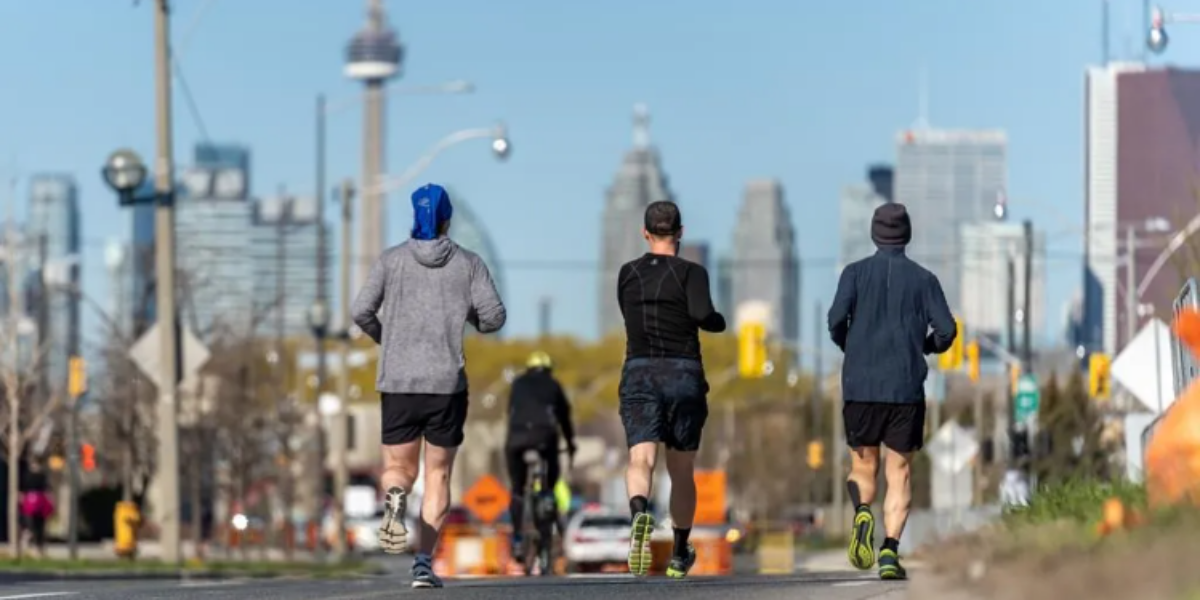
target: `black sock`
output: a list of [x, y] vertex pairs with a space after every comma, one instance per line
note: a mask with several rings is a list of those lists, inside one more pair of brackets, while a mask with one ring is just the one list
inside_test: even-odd
[[846, 485], [848, 494], [851, 504], [857, 507], [862, 505], [860, 489], [857, 483], [853, 481], [848, 481]]
[[635, 496], [630, 499], [629, 503], [631, 514], [636, 517], [638, 514], [647, 512], [648, 504], [647, 498], [643, 496]]
[[890, 550], [894, 552], [898, 553], [899, 544], [899, 540], [890, 537], [885, 539], [882, 545], [881, 550]]
[[674, 556], [680, 558], [686, 558], [688, 555], [688, 539], [690, 534], [691, 528], [682, 529], [680, 528], [674, 528]]

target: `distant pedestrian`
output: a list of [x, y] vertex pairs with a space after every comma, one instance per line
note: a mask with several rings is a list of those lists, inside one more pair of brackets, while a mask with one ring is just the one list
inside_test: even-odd
[[421, 531], [412, 570], [413, 588], [440, 588], [443, 584], [432, 569], [432, 556], [450, 505], [450, 476], [458, 447], [463, 443], [468, 407], [468, 386], [462, 340], [468, 323], [484, 334], [498, 331], [506, 322], [506, 311], [487, 267], [479, 256], [459, 246], [448, 237], [453, 208], [448, 193], [440, 186], [429, 184], [412, 193], [414, 223], [409, 241], [388, 249], [377, 259], [352, 308], [353, 321], [380, 346], [376, 387], [381, 396], [383, 460], [381, 486], [385, 493], [385, 511], [379, 533], [380, 546], [386, 553], [399, 554], [407, 549], [407, 531], [404, 521], [424, 445], [424, 492], [420, 520]]
[[883, 446], [887, 488], [884, 509], [885, 539], [879, 554], [879, 573], [883, 579], [904, 579], [907, 575], [899, 560], [899, 541], [907, 521], [911, 500], [910, 477], [912, 455], [923, 447], [925, 415], [924, 383], [928, 372], [926, 355], [943, 353], [951, 347], [956, 335], [956, 325], [937, 277], [906, 256], [905, 249], [912, 237], [910, 218], [903, 204], [889, 203], [876, 208], [871, 224], [871, 237], [878, 249], [874, 256], [849, 264], [843, 271], [827, 317], [832, 340], [845, 354], [842, 370], [843, 412], [846, 440], [851, 450], [851, 473], [846, 487], [856, 510], [849, 549], [850, 562], [860, 570], [870, 569], [875, 563], [873, 544], [875, 520], [870, 507], [876, 496], [876, 482]]
[[32, 460], [26, 475], [26, 480], [20, 495], [20, 513], [26, 539], [38, 558], [45, 558], [46, 530], [48, 520], [54, 515], [55, 507], [49, 492], [48, 478], [40, 463]]

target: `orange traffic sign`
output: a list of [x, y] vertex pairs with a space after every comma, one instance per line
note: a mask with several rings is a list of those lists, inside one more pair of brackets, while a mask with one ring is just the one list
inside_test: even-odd
[[726, 473], [722, 470], [710, 470], [708, 471], [696, 471], [694, 475], [697, 492], [697, 502], [694, 520], [696, 525], [719, 525], [726, 522], [726, 486], [727, 482]]
[[511, 499], [508, 489], [495, 477], [491, 475], [485, 475], [474, 483], [464, 496], [464, 504], [475, 516], [483, 522], [489, 524], [495, 522], [507, 509]]

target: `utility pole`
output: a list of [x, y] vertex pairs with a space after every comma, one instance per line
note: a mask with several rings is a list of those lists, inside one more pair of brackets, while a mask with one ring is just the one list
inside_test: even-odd
[[[1007, 337], [1006, 344], [1010, 356], [1016, 356], [1016, 329], [1015, 325], [1016, 307], [1016, 284], [1015, 261], [1010, 250], [1006, 262], [1006, 321]], [[1006, 392], [1004, 417], [1005, 429], [1008, 440], [1007, 462], [1011, 466], [1015, 464], [1013, 437], [1015, 433], [1013, 420], [1015, 391], [1011, 377], [1006, 376]], [[1012, 365], [1007, 365], [1010, 370]]]
[[155, 0], [155, 11], [156, 158], [155, 165], [155, 190], [158, 200], [155, 217], [156, 253], [156, 305], [160, 351], [168, 359], [160, 361], [158, 416], [157, 471], [159, 524], [163, 563], [178, 564], [180, 560], [180, 509], [177, 390], [179, 349], [176, 337], [174, 179], [171, 102], [171, 74], [169, 40], [169, 15], [168, 0]]
[[1033, 222], [1027, 218], [1023, 223], [1024, 243], [1023, 303], [1023, 342], [1022, 355], [1023, 367], [1026, 372], [1032, 373], [1034, 369], [1033, 361], [1031, 333], [1032, 323], [1032, 296], [1031, 292], [1032, 282], [1034, 243]]
[[[326, 100], [324, 94], [319, 94], [316, 103], [316, 180], [315, 184], [317, 221], [317, 270], [316, 303], [324, 312], [316, 333], [317, 367], [317, 392], [318, 400], [325, 391], [327, 372], [326, 341], [328, 334], [328, 266], [327, 236], [325, 215], [326, 187]], [[323, 426], [318, 420], [317, 484], [312, 515], [318, 533], [314, 549], [320, 558], [324, 553], [319, 533], [323, 522], [322, 515], [326, 476], [326, 463], [325, 459], [327, 444]]]
[[1125, 341], [1126, 346], [1136, 337], [1138, 328], [1137, 309], [1138, 300], [1136, 275], [1137, 237], [1136, 228], [1131, 225], [1126, 227], [1125, 256], [1125, 280], [1126, 296], [1125, 318], [1127, 335]]
[[551, 327], [551, 320], [552, 300], [548, 297], [542, 297], [539, 302], [539, 337], [544, 339], [550, 335]]
[[292, 511], [295, 502], [294, 491], [293, 453], [291, 449], [291, 440], [294, 415], [287, 392], [285, 361], [286, 347], [285, 340], [286, 334], [287, 236], [292, 207], [292, 200], [281, 187], [279, 201], [281, 205], [275, 230], [276, 246], [275, 351], [277, 359], [274, 365], [279, 397], [276, 402], [277, 425], [280, 429], [280, 450], [282, 454], [284, 465], [281, 481], [284, 521], [282, 547], [286, 559], [290, 561], [293, 555], [294, 537], [292, 525]]
[[[814, 366], [815, 378], [813, 388], [810, 419], [810, 440], [814, 442], [822, 441], [822, 426], [821, 428], [823, 395], [821, 376], [822, 368], [822, 358], [820, 349], [822, 340], [822, 307], [819, 300], [815, 303], [814, 316], [814, 327], [813, 331], [814, 343], [812, 350], [814, 359]], [[813, 466], [813, 474], [811, 486], [813, 504], [818, 503], [818, 489], [817, 482], [820, 469]], [[832, 452], [837, 450], [831, 447]]]
[[346, 555], [345, 512], [344, 500], [349, 478], [348, 471], [348, 457], [347, 404], [349, 400], [349, 356], [350, 306], [351, 242], [353, 182], [347, 179], [340, 185], [339, 198], [342, 208], [340, 237], [341, 241], [339, 307], [342, 317], [341, 321], [344, 334], [339, 345], [339, 362], [340, 366], [339, 393], [340, 401], [332, 423], [331, 440], [334, 447], [334, 482], [333, 487], [335, 532], [334, 551], [337, 558], [342, 560]]

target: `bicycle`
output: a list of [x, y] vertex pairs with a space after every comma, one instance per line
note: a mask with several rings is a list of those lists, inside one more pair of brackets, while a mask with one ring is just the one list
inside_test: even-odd
[[[524, 573], [527, 577], [532, 575], [535, 561], [542, 576], [552, 575], [554, 570], [553, 529], [559, 527], [556, 502], [552, 493], [543, 493], [542, 483], [548, 470], [548, 466], [538, 450], [525, 450], [523, 458], [528, 467], [526, 481], [524, 485], [524, 525], [522, 529], [522, 536], [525, 541], [523, 563]], [[568, 451], [564, 449], [559, 453]]]

